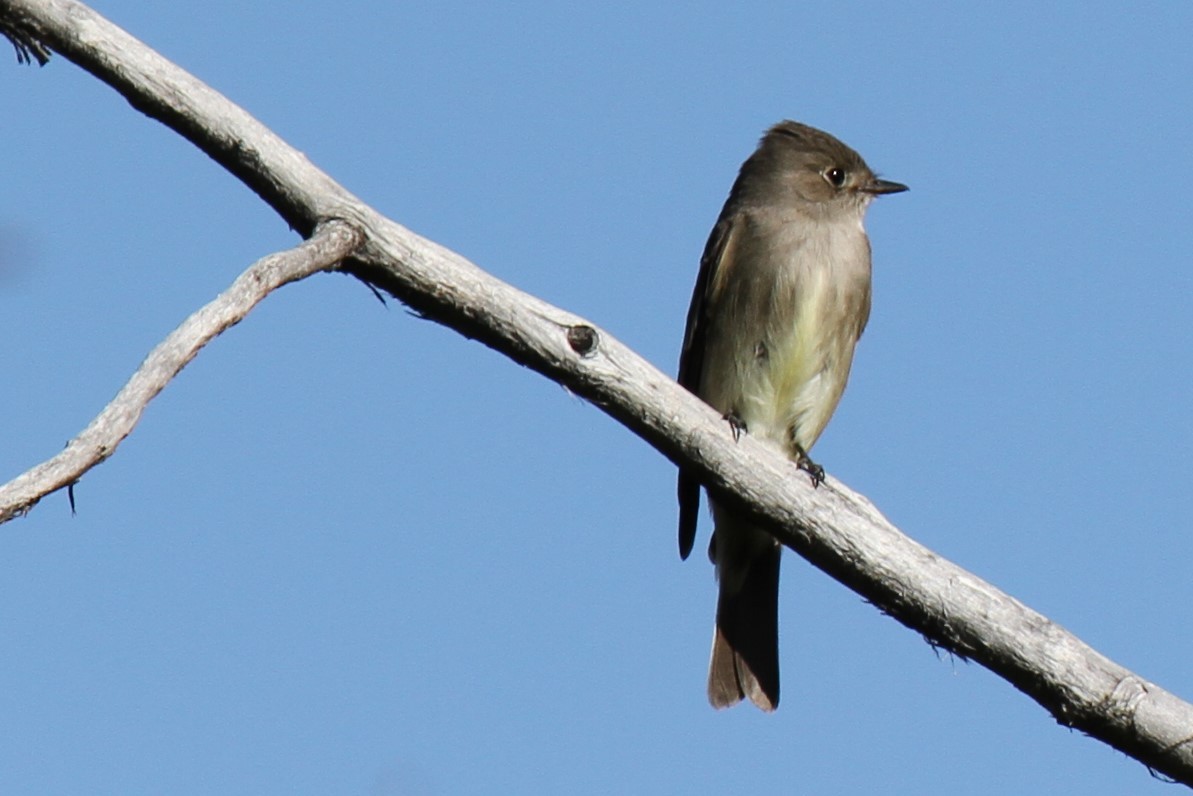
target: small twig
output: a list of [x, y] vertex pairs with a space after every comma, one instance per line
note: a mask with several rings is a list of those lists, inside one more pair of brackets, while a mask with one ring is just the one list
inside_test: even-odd
[[0, 523], [25, 513], [46, 495], [75, 483], [82, 474], [107, 459], [133, 430], [147, 405], [195, 356], [213, 338], [240, 321], [267, 295], [281, 286], [333, 267], [356, 250], [363, 240], [362, 233], [344, 221], [334, 220], [319, 227], [311, 238], [292, 249], [267, 256], [256, 262], [237, 278], [227, 290], [189, 317], [151, 352], [117, 395], [90, 424], [57, 455], [0, 487]]
[[40, 66], [44, 66], [50, 59], [50, 51], [44, 44], [31, 33], [18, 25], [7, 20], [0, 20], [0, 35], [7, 37], [15, 49], [18, 63], [29, 64], [35, 59]]

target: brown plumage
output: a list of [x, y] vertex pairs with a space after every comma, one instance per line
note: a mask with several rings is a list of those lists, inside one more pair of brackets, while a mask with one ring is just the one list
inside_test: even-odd
[[[870, 311], [870, 246], [861, 222], [873, 196], [907, 190], [904, 185], [877, 179], [859, 155], [830, 134], [788, 120], [771, 127], [742, 168], [706, 245], [688, 315], [678, 381], [750, 434], [777, 446], [812, 474], [814, 484], [824, 474], [807, 456], [838, 404], [848, 378], [855, 344], [865, 327]], [[747, 698], [765, 711], [776, 709], [779, 699], [777, 608], [780, 548], [773, 537], [712, 502], [715, 529], [709, 551], [720, 584], [708, 687], [709, 702], [724, 708]], [[681, 468], [678, 480], [680, 553], [686, 559], [694, 543], [700, 500], [698, 481]]]

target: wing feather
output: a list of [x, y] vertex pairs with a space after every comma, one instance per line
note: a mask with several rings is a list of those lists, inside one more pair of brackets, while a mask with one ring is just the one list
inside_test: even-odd
[[[678, 374], [678, 382], [693, 393], [699, 395], [704, 366], [708, 321], [715, 298], [713, 294], [725, 271], [730, 267], [733, 249], [732, 243], [738, 215], [723, 213], [711, 233], [704, 250], [687, 318]], [[700, 503], [700, 483], [688, 469], [680, 468], [677, 481], [677, 495], [679, 508], [678, 536], [681, 559], [686, 559], [694, 546]]]

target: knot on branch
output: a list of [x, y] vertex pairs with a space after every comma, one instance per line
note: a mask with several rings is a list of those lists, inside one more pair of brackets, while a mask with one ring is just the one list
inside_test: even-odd
[[1106, 697], [1104, 701], [1104, 706], [1108, 715], [1119, 717], [1133, 726], [1136, 713], [1142, 701], [1147, 698], [1148, 684], [1139, 678], [1129, 674], [1120, 679], [1113, 689]]
[[593, 327], [583, 324], [577, 324], [568, 328], [567, 339], [570, 346], [576, 353], [583, 357], [590, 356], [595, 350], [599, 341], [599, 335]]

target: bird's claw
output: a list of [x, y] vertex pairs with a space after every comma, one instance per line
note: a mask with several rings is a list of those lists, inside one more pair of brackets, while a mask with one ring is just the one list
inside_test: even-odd
[[723, 416], [724, 420], [729, 424], [733, 438], [735, 442], [739, 441], [741, 434], [749, 431], [746, 422], [736, 412], [730, 411]]
[[824, 468], [812, 461], [804, 449], [797, 445], [795, 448], [795, 460], [798, 468], [806, 472], [810, 477], [813, 488], [817, 488], [824, 482], [826, 474]]

